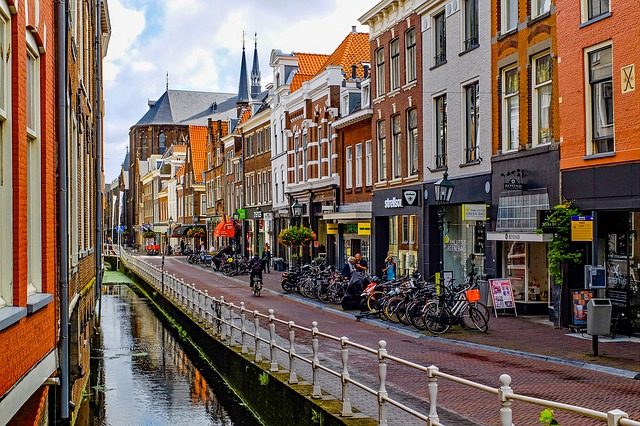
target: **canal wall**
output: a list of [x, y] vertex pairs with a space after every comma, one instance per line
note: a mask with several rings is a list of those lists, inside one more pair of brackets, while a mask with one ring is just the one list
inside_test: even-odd
[[299, 384], [289, 384], [289, 374], [285, 372], [269, 372], [270, 361], [255, 362], [255, 353], [243, 354], [240, 347], [229, 346], [218, 340], [201, 324], [196, 321], [179, 307], [165, 298], [139, 276], [120, 265], [122, 272], [126, 273], [134, 283], [134, 290], [142, 294], [151, 301], [151, 306], [168, 329], [172, 330], [192, 360], [198, 359], [208, 367], [202, 374], [217, 374], [265, 425], [302, 426], [320, 425], [325, 426], [341, 425], [358, 426], [377, 425], [376, 421], [359, 413], [354, 409], [354, 417], [340, 417], [341, 401], [323, 392], [323, 397], [318, 399], [312, 398], [312, 385], [299, 378]]

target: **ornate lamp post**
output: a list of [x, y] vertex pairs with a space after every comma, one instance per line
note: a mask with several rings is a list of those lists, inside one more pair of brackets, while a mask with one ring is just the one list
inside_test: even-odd
[[440, 245], [439, 262], [439, 270], [441, 274], [444, 269], [444, 218], [446, 211], [446, 207], [450, 202], [455, 186], [452, 182], [448, 180], [448, 173], [445, 171], [442, 179], [434, 183], [435, 198], [438, 205], [437, 211], [438, 219], [438, 225]]
[[234, 242], [235, 246], [234, 249], [234, 253], [236, 253], [238, 249], [239, 242], [238, 241], [237, 234], [236, 223], [240, 218], [240, 214], [237, 209], [236, 209], [232, 216], [234, 223]]
[[294, 219], [294, 225], [298, 226], [299, 228], [301, 221], [303, 207], [296, 199], [291, 207], [292, 211], [292, 215]]
[[170, 236], [172, 230], [173, 218], [170, 216], [168, 220], [168, 232], [165, 233], [165, 243], [163, 249], [162, 247], [162, 252], [161, 275], [161, 284], [162, 294], [164, 295], [165, 290], [164, 281], [164, 275], [165, 257], [166, 249], [168, 245]]

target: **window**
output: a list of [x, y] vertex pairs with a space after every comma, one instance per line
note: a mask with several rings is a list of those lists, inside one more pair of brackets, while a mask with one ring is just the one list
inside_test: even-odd
[[392, 117], [392, 172], [394, 178], [399, 178], [402, 176], [401, 171], [401, 129], [400, 118], [399, 114]]
[[587, 20], [590, 20], [607, 13], [610, 11], [610, 0], [586, 0], [587, 16]]
[[614, 151], [614, 135], [613, 128], [614, 122], [613, 99], [612, 74], [612, 48], [609, 46], [598, 50], [588, 52], [589, 86], [588, 88], [591, 113], [590, 119], [591, 123], [591, 148], [590, 153], [595, 154]]
[[401, 240], [403, 244], [407, 244], [409, 241], [409, 233], [410, 235], [409, 228], [409, 217], [405, 215], [402, 216], [402, 240]]
[[355, 188], [362, 188], [362, 174], [363, 170], [362, 165], [362, 143], [355, 144], [355, 171], [356, 169], [355, 178]]
[[434, 17], [434, 43], [435, 41], [434, 50], [435, 54], [434, 61], [434, 65], [440, 65], [446, 61], [446, 32], [445, 15], [444, 11]]
[[386, 181], [387, 177], [386, 149], [386, 135], [385, 122], [381, 120], [377, 124], [378, 150], [378, 181]]
[[502, 123], [503, 151], [513, 151], [518, 149], [519, 143], [519, 74], [517, 66], [503, 71], [502, 104]]
[[365, 144], [365, 186], [372, 186], [372, 142], [368, 140]]
[[405, 33], [405, 50], [406, 48], [405, 57], [406, 79], [407, 84], [408, 83], [416, 80], [417, 76], [416, 41], [415, 28], [412, 28]]
[[265, 151], [271, 151], [271, 128], [269, 127], [267, 127], [264, 132], [264, 143]]
[[534, 146], [551, 142], [551, 129], [550, 125], [551, 119], [552, 73], [552, 61], [550, 52], [533, 59], [533, 79], [532, 83], [533, 91], [533, 121], [533, 126], [532, 133], [533, 139], [532, 143]]
[[468, 163], [478, 160], [479, 156], [478, 150], [479, 132], [479, 83], [475, 82], [465, 87], [465, 110], [466, 132], [465, 155], [465, 161]]
[[206, 194], [201, 194], [201, 198], [200, 213], [202, 216], [206, 215], [207, 207], [207, 198]]
[[164, 133], [160, 133], [159, 138], [158, 136], [159, 148], [159, 153], [162, 154], [165, 152], [166, 148], [166, 136]]
[[446, 167], [447, 163], [446, 152], [447, 128], [447, 113], [446, 109], [447, 105], [446, 95], [443, 95], [435, 98], [435, 119], [436, 141], [436, 168]]
[[391, 216], [393, 217], [389, 217], [389, 239], [390, 245], [396, 245], [398, 240], [397, 236], [398, 232], [397, 227], [397, 216]]
[[409, 218], [409, 222], [408, 243], [410, 244], [414, 244], [416, 240], [417, 227], [416, 226], [416, 219], [417, 219], [416, 215], [410, 215]]
[[504, 33], [508, 32], [517, 28], [518, 18], [518, 0], [501, 0], [501, 32]]
[[385, 83], [384, 60], [384, 48], [380, 48], [375, 52], [376, 62], [376, 96], [379, 97], [385, 94]]
[[479, 45], [479, 36], [478, 13], [478, 0], [465, 0], [464, 5], [464, 22], [465, 38], [464, 44], [465, 51]]
[[391, 90], [399, 89], [400, 85], [400, 62], [399, 39], [397, 38], [392, 40], [390, 44], [390, 80]]
[[532, 0], [531, 4], [532, 8], [531, 14], [532, 18], [534, 18], [549, 12], [551, 3], [551, 0]]
[[352, 146], [346, 147], [345, 160], [345, 189], [351, 189], [353, 184], [352, 181], [352, 174], [353, 170], [352, 163]]
[[418, 129], [417, 108], [413, 108], [407, 111], [407, 141], [408, 175], [417, 175], [419, 166], [418, 161]]
[[7, 234], [0, 239], [0, 308], [6, 305], [12, 305], [13, 255], [13, 228], [12, 161], [11, 127], [7, 124], [10, 120], [11, 78], [10, 74], [11, 68], [11, 53], [8, 47], [10, 42], [10, 15], [4, 3], [0, 1], [0, 57], [7, 60], [0, 60], [0, 226]]

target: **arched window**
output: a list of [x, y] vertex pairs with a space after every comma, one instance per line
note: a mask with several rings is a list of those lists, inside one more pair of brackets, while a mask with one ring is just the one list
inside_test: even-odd
[[166, 136], [164, 133], [160, 133], [158, 137], [159, 143], [159, 153], [162, 154], [165, 152], [166, 148]]

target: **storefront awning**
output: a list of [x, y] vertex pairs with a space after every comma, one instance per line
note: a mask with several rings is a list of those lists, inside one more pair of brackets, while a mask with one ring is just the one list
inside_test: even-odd
[[190, 225], [183, 225], [173, 228], [172, 232], [171, 237], [178, 238], [183, 237], [187, 229], [188, 229], [192, 226]]
[[337, 220], [338, 222], [345, 221], [356, 221], [365, 220], [369, 221], [372, 217], [372, 212], [355, 211], [357, 212], [341, 212], [327, 213], [323, 214], [323, 220]]
[[552, 240], [553, 234], [541, 234], [521, 232], [498, 232], [494, 231], [492, 232], [487, 232], [486, 235], [487, 240], [494, 241], [503, 241], [526, 242], [549, 242]]
[[235, 236], [235, 230], [233, 222], [221, 222], [217, 224], [217, 225], [214, 232], [214, 237], [225, 237], [234, 238]]

